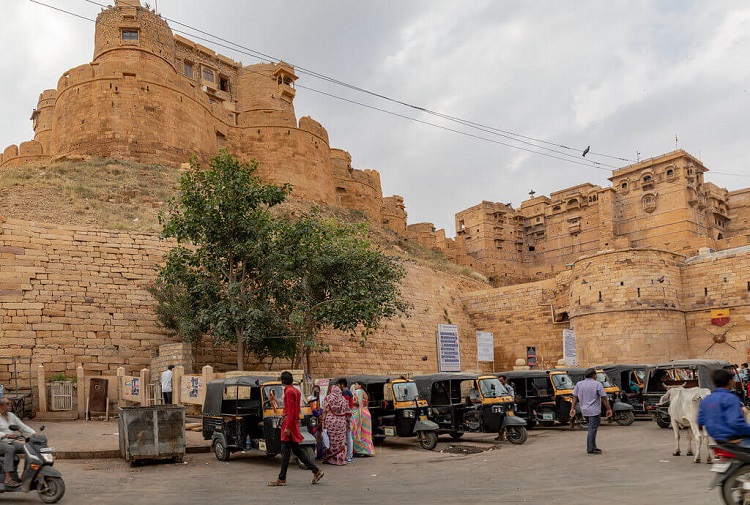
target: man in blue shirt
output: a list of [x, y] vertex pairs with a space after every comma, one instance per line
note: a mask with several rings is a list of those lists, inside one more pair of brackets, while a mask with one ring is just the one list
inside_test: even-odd
[[734, 392], [735, 380], [732, 372], [722, 369], [712, 371], [712, 378], [716, 387], [713, 392], [700, 403], [698, 418], [699, 425], [704, 426], [709, 435], [720, 444], [731, 440], [742, 439], [740, 446], [750, 448], [750, 425], [744, 419], [742, 402]]

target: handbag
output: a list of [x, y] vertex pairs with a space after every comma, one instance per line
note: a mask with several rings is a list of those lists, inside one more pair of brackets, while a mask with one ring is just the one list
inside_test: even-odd
[[321, 438], [323, 446], [327, 449], [330, 449], [330, 439], [327, 432], [327, 429], [323, 429], [322, 432]]

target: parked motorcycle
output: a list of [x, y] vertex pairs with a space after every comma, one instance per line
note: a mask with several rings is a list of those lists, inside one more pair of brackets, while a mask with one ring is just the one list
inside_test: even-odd
[[[60, 472], [53, 468], [54, 460], [54, 448], [48, 447], [47, 438], [43, 433], [36, 433], [25, 438], [24, 451], [24, 465], [22, 477], [20, 479], [17, 470], [13, 474], [13, 478], [20, 482], [20, 486], [6, 486], [0, 478], [0, 493], [17, 492], [28, 493], [32, 491], [37, 491], [43, 503], [56, 503], [62, 498], [65, 492], [65, 485]], [[4, 475], [3, 463], [0, 458], [0, 476]], [[18, 432], [18, 425], [9, 425], [10, 430]], [[19, 457], [16, 453], [16, 469], [18, 469]], [[42, 425], [40, 432], [45, 429]]]
[[750, 505], [750, 449], [741, 448], [737, 444], [728, 443], [713, 447], [714, 453], [719, 460], [712, 465], [711, 471], [716, 473], [709, 489], [720, 486], [723, 502], [728, 505]]

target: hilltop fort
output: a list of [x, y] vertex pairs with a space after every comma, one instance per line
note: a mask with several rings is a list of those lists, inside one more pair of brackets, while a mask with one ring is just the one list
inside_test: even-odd
[[[310, 117], [297, 118], [294, 106], [296, 73], [292, 66], [284, 62], [246, 66], [172, 32], [165, 19], [134, 0], [119, 0], [97, 16], [93, 61], [63, 73], [55, 88], [43, 91], [31, 116], [35, 139], [5, 148], [0, 159], [0, 179], [3, 168], [70, 159], [113, 158], [151, 164], [180, 165], [195, 155], [204, 160], [223, 147], [244, 161], [259, 160], [259, 175], [270, 181], [293, 183], [295, 197], [329, 206], [361, 211], [368, 220], [487, 275], [495, 287], [412, 264], [404, 291], [417, 308], [413, 320], [389, 322], [372, 340], [367, 353], [357, 352], [338, 336], [329, 336], [332, 352], [322, 357], [316, 372], [381, 371], [385, 362], [391, 370], [434, 371], [436, 323], [458, 323], [466, 368], [476, 365], [476, 329], [495, 332], [495, 368], [509, 367], [533, 345], [549, 365], [563, 356], [562, 329], [575, 336], [579, 363], [592, 364], [605, 361], [661, 361], [667, 358], [716, 357], [745, 362], [750, 326], [750, 188], [731, 192], [703, 180], [708, 170], [696, 157], [679, 150], [612, 171], [607, 188], [584, 183], [543, 196], [532, 195], [517, 208], [488, 200], [457, 213], [455, 239], [428, 223], [409, 224], [402, 196], [383, 197], [378, 171], [354, 169], [350, 153], [331, 147], [326, 128]], [[73, 369], [76, 363], [107, 372], [123, 362], [131, 369], [146, 365], [158, 346], [170, 341], [156, 325], [148, 294], [136, 284], [150, 279], [166, 248], [152, 235], [0, 219], [0, 321], [0, 338], [10, 352], [32, 356], [53, 371]], [[712, 325], [712, 309], [730, 312], [730, 327]], [[398, 352], [407, 343], [413, 353]]]

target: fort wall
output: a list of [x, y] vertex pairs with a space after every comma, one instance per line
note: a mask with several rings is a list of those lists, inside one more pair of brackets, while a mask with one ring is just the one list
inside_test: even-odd
[[[172, 243], [159, 240], [157, 235], [95, 230], [0, 218], [0, 344], [3, 356], [31, 356], [34, 365], [43, 364], [48, 372], [72, 373], [79, 363], [87, 370], [110, 373], [123, 365], [130, 374], [148, 366], [160, 346], [178, 340], [167, 335], [156, 319], [153, 300], [145, 289]], [[474, 290], [483, 285], [478, 281], [441, 272], [409, 262], [404, 262], [407, 273], [402, 290], [407, 301], [413, 305], [412, 317], [386, 322], [362, 347], [347, 336], [331, 332], [323, 336], [323, 343], [330, 347], [331, 352], [314, 355], [313, 373], [324, 376], [339, 373], [379, 373], [386, 367], [394, 371], [430, 372], [437, 369], [436, 328], [439, 323], [459, 324], [463, 362], [472, 369], [475, 365], [476, 350], [475, 329], [461, 302], [460, 293], [465, 290]], [[205, 349], [196, 353], [207, 361], [218, 357], [217, 369], [231, 368], [236, 360], [234, 352]]]

